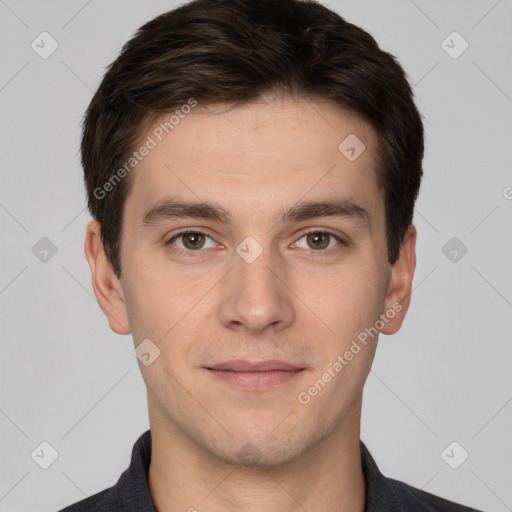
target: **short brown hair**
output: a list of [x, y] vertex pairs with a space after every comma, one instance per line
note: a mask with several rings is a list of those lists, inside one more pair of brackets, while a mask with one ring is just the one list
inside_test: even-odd
[[392, 55], [381, 50], [371, 35], [315, 1], [305, 0], [194, 0], [176, 9], [161, 15], [143, 25], [123, 47], [119, 56], [109, 67], [84, 116], [81, 155], [90, 213], [102, 225], [102, 240], [106, 254], [118, 278], [121, 274], [120, 249], [123, 205], [133, 182], [133, 173], [115, 183], [111, 180], [130, 157], [144, 125], [193, 99], [203, 105], [210, 103], [244, 104], [272, 92], [327, 99], [356, 113], [372, 125], [378, 137], [378, 184], [384, 190], [388, 259], [391, 264], [396, 261], [408, 225], [412, 223], [414, 207], [421, 181], [424, 146], [422, 120], [413, 100], [413, 94], [404, 71]]

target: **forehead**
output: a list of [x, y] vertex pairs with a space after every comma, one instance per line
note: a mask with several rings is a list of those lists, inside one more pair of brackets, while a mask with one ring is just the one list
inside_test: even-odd
[[310, 201], [341, 196], [370, 210], [379, 210], [383, 199], [377, 185], [376, 172], [377, 138], [372, 127], [356, 114], [341, 109], [329, 101], [282, 98], [273, 98], [236, 107], [224, 105], [201, 105], [199, 101], [195, 108], [164, 115], [146, 129], [140, 143], [153, 147], [134, 169], [133, 182], [125, 207], [134, 214], [131, 220], [140, 222], [148, 208], [170, 195], [181, 201], [212, 201], [223, 204], [230, 210], [238, 210], [241, 215], [249, 216], [257, 210], [282, 213], [283, 207], [291, 207], [301, 199]]

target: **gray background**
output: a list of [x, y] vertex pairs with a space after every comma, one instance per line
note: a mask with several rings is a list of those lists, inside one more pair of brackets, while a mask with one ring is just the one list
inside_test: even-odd
[[[512, 371], [512, 301], [511, 172], [512, 93], [511, 86], [512, 6], [510, 0], [452, 1], [329, 1], [328, 5], [349, 20], [366, 29], [403, 64], [411, 80], [426, 127], [425, 176], [414, 222], [419, 230], [417, 267], [411, 308], [402, 330], [393, 337], [382, 336], [374, 365], [365, 389], [362, 436], [384, 473], [430, 492], [488, 511], [512, 511]], [[0, 511], [52, 511], [113, 485], [129, 462], [132, 444], [148, 426], [145, 389], [133, 352], [133, 339], [112, 333], [93, 296], [88, 266], [83, 251], [84, 230], [88, 221], [78, 153], [80, 119], [107, 66], [116, 57], [122, 45], [142, 23], [178, 4], [172, 1], [80, 0], [66, 1], [0, 0], [0, 133], [1, 153], [0, 224], [1, 228], [0, 307], [2, 333], [0, 367]], [[47, 469], [42, 469], [30, 455], [45, 440], [58, 452], [58, 459]], [[53, 54], [44, 60], [30, 45], [46, 30], [60, 45]], [[453, 440], [470, 454], [458, 469], [452, 469], [441, 455]], [[457, 59], [447, 54], [441, 43], [456, 30], [470, 46]], [[31, 250], [42, 237], [48, 237], [58, 250], [43, 263]], [[441, 249], [454, 236], [469, 249], [454, 262], [451, 246]], [[461, 50], [462, 41], [448, 38], [452, 53]], [[460, 462], [460, 447], [449, 453], [452, 464]]]

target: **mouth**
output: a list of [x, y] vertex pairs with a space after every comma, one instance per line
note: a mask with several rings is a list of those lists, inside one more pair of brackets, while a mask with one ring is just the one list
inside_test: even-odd
[[265, 361], [253, 362], [238, 360], [223, 362], [206, 368], [213, 376], [222, 380], [229, 385], [241, 389], [251, 391], [261, 391], [273, 388], [291, 380], [303, 372], [305, 368], [296, 366], [282, 361]]

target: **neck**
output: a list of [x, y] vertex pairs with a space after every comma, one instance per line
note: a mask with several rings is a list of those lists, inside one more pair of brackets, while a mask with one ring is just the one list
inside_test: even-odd
[[363, 512], [365, 507], [365, 482], [361, 464], [359, 438], [360, 402], [344, 419], [342, 423], [318, 443], [293, 460], [278, 466], [266, 467], [235, 465], [224, 461], [203, 449], [183, 432], [172, 428], [150, 416], [152, 439], [152, 457], [148, 475], [150, 493], [159, 512], [204, 512], [248, 511], [255, 512], [274, 510], [289, 512], [327, 510]]

